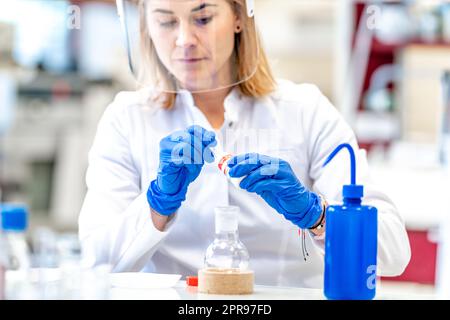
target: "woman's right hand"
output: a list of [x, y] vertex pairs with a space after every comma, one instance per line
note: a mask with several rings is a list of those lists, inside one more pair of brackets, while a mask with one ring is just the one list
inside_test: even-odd
[[211, 163], [214, 162], [214, 155], [211, 148], [217, 145], [215, 133], [196, 125], [190, 127], [185, 130], [175, 132], [164, 138], [160, 142], [160, 160], [157, 178], [151, 183], [147, 193], [147, 199], [152, 209], [161, 215], [168, 216], [175, 212], [181, 205], [185, 198], [189, 184], [198, 177], [205, 162]]

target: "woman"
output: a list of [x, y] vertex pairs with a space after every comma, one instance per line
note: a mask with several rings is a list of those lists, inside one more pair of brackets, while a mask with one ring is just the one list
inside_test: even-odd
[[[311, 287], [321, 287], [323, 282], [324, 213], [327, 204], [341, 201], [341, 188], [349, 181], [348, 158], [338, 156], [328, 167], [322, 167], [327, 156], [341, 143], [350, 143], [357, 151], [358, 182], [365, 186], [365, 202], [379, 209], [378, 246], [378, 275], [391, 276], [402, 274], [410, 258], [410, 248], [403, 221], [394, 205], [387, 196], [370, 183], [365, 153], [358, 148], [354, 134], [336, 110], [315, 86], [309, 84], [297, 85], [285, 80], [274, 81], [256, 32], [251, 8], [246, 6], [245, 0], [146, 0], [139, 3], [143, 59], [139, 65], [140, 81], [144, 88], [136, 92], [121, 92], [103, 114], [90, 154], [87, 178], [88, 191], [79, 218], [79, 233], [85, 258], [90, 265], [109, 263], [115, 272], [136, 271], [193, 275], [202, 267], [205, 250], [214, 238], [214, 207], [232, 205], [240, 207], [239, 234], [250, 253], [250, 268], [255, 271], [256, 284]], [[221, 174], [214, 163], [222, 152], [236, 155], [230, 162], [230, 176], [244, 178], [238, 187]], [[305, 231], [307, 255], [302, 250], [299, 230]]]

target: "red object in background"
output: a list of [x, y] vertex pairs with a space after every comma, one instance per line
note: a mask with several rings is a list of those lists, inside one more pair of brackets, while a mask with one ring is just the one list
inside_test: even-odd
[[362, 149], [366, 150], [367, 154], [369, 154], [375, 146], [378, 147], [382, 146], [382, 147], [385, 152], [389, 150], [389, 148], [391, 145], [391, 141], [381, 141], [374, 140], [376, 141], [367, 142], [369, 141], [359, 141], [359, 145], [360, 149]]
[[198, 277], [196, 276], [189, 276], [187, 277], [186, 278], [186, 282], [188, 286], [196, 286], [194, 287], [198, 286]]
[[[375, 35], [373, 35], [368, 60], [367, 69], [364, 76], [363, 90], [358, 103], [358, 110], [360, 111], [364, 110], [364, 101], [365, 95], [370, 87], [372, 77], [375, 71], [380, 67], [386, 65], [391, 65], [395, 63], [395, 57], [397, 52], [406, 46], [413, 44], [419, 44], [431, 46], [444, 46], [448, 47], [448, 43], [441, 40], [433, 43], [427, 43], [417, 37], [401, 43], [395, 44], [388, 44], [380, 42]], [[352, 39], [352, 49], [355, 49], [357, 31], [362, 18], [365, 13], [364, 8], [368, 5], [367, 1], [356, 1], [354, 4], [354, 21]], [[392, 80], [387, 86], [393, 93], [396, 89], [395, 84]], [[382, 1], [384, 5], [398, 5], [402, 2]]]
[[397, 277], [382, 277], [382, 280], [393, 281], [402, 281], [420, 283], [420, 284], [435, 285], [437, 249], [437, 244], [428, 240], [428, 231], [421, 231], [407, 230], [411, 248], [411, 259], [409, 264], [403, 274]]
[[57, 80], [52, 86], [52, 96], [53, 100], [57, 101], [64, 100], [68, 99], [70, 97], [72, 88], [68, 82], [63, 80]]
[[[371, 49], [368, 61], [367, 69], [365, 75], [363, 87], [363, 91], [360, 97], [358, 105], [358, 110], [364, 110], [363, 102], [366, 93], [370, 87], [371, 81], [372, 76], [376, 70], [380, 67], [384, 65], [390, 65], [394, 63], [395, 57], [395, 50], [402, 46], [398, 45], [386, 45], [379, 42], [374, 35], [372, 40]], [[354, 31], [353, 34], [353, 48], [354, 50], [356, 39], [356, 30], [358, 30], [361, 19], [364, 13], [364, 9], [367, 3], [363, 2], [358, 2], [355, 6], [355, 24], [353, 27]], [[394, 83], [389, 83], [388, 89], [394, 90]]]

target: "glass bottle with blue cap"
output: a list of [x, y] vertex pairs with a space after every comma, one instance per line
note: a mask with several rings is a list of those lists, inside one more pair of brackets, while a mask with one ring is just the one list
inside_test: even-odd
[[8, 269], [18, 271], [22, 277], [26, 277], [30, 267], [30, 258], [29, 249], [26, 240], [26, 232], [28, 225], [28, 211], [25, 206], [17, 204], [3, 204], [1, 208], [1, 224], [3, 233], [9, 249]]

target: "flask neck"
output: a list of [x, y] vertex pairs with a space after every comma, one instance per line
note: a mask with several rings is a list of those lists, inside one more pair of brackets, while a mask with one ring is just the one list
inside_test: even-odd
[[351, 206], [360, 206], [362, 202], [362, 199], [360, 198], [344, 198], [344, 205]]
[[218, 232], [216, 231], [215, 237], [220, 240], [235, 241], [236, 241], [239, 239], [238, 232], [237, 230], [232, 232], [228, 231], [222, 231]]

